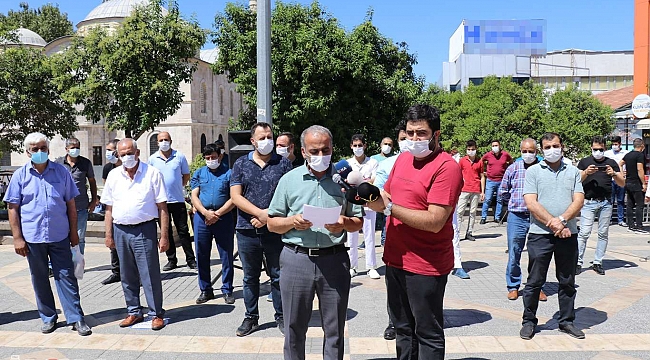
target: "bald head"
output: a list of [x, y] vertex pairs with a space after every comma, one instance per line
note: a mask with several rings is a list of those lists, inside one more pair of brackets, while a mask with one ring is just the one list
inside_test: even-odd
[[533, 150], [537, 148], [537, 145], [536, 140], [535, 140], [531, 138], [526, 138], [524, 139], [523, 139], [520, 145], [520, 149], [524, 149], [524, 146], [529, 145], [527, 146], [532, 146]]
[[165, 141], [169, 141], [171, 144], [172, 138], [171, 140], [171, 136], [168, 132], [164, 131], [157, 134], [157, 140], [158, 142]]
[[118, 156], [122, 157], [126, 155], [136, 155], [136, 158], [140, 157], [139, 156], [139, 151], [137, 147], [137, 143], [134, 139], [130, 138], [126, 138], [118, 142], [117, 146]]

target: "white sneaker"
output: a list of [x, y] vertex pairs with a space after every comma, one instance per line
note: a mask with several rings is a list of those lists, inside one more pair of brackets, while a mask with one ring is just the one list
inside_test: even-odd
[[368, 276], [372, 279], [380, 279], [380, 275], [375, 269], [371, 269], [367, 272], [368, 274]]
[[352, 268], [348, 271], [350, 271], [350, 275], [351, 277], [355, 277], [357, 274], [356, 268]]

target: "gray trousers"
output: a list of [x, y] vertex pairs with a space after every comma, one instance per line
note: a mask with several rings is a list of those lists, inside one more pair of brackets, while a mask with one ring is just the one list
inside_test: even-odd
[[310, 257], [286, 247], [282, 251], [280, 257], [281, 280], [280, 285], [285, 326], [284, 360], [304, 360], [306, 336], [312, 312], [313, 299], [316, 293], [319, 300], [319, 310], [322, 321], [322, 328], [324, 332], [323, 353], [323, 360], [342, 360], [344, 356], [344, 333], [351, 279], [349, 274], [350, 264], [347, 252], [343, 251], [336, 254], [317, 257]]
[[128, 312], [129, 315], [142, 316], [143, 312], [140, 302], [140, 283], [142, 285], [149, 310], [148, 315], [164, 318], [162, 287], [158, 251], [157, 226], [155, 220], [136, 226], [113, 224], [113, 234], [120, 264], [121, 281]]

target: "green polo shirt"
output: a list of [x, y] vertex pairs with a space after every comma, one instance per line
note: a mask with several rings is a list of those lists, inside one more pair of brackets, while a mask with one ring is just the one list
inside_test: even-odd
[[[363, 218], [363, 210], [361, 206], [347, 203], [341, 191], [341, 185], [336, 184], [331, 177], [331, 173], [318, 180], [308, 169], [304, 164], [294, 169], [283, 176], [278, 184], [268, 210], [268, 216], [273, 217], [288, 217], [303, 213], [303, 205], [307, 204], [319, 207], [327, 208], [343, 206], [343, 216]], [[344, 243], [347, 237], [347, 232], [343, 231], [337, 234], [331, 233], [326, 228], [312, 228], [307, 230], [291, 230], [283, 235], [283, 242], [310, 248], [325, 248]]]

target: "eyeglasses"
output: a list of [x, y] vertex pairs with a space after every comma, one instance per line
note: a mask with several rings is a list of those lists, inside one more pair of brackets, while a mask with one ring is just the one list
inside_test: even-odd
[[355, 144], [351, 146], [354, 148], [360, 148], [365, 146], [362, 144]]
[[604, 152], [604, 149], [602, 148], [592, 148], [592, 151], [597, 151]]

